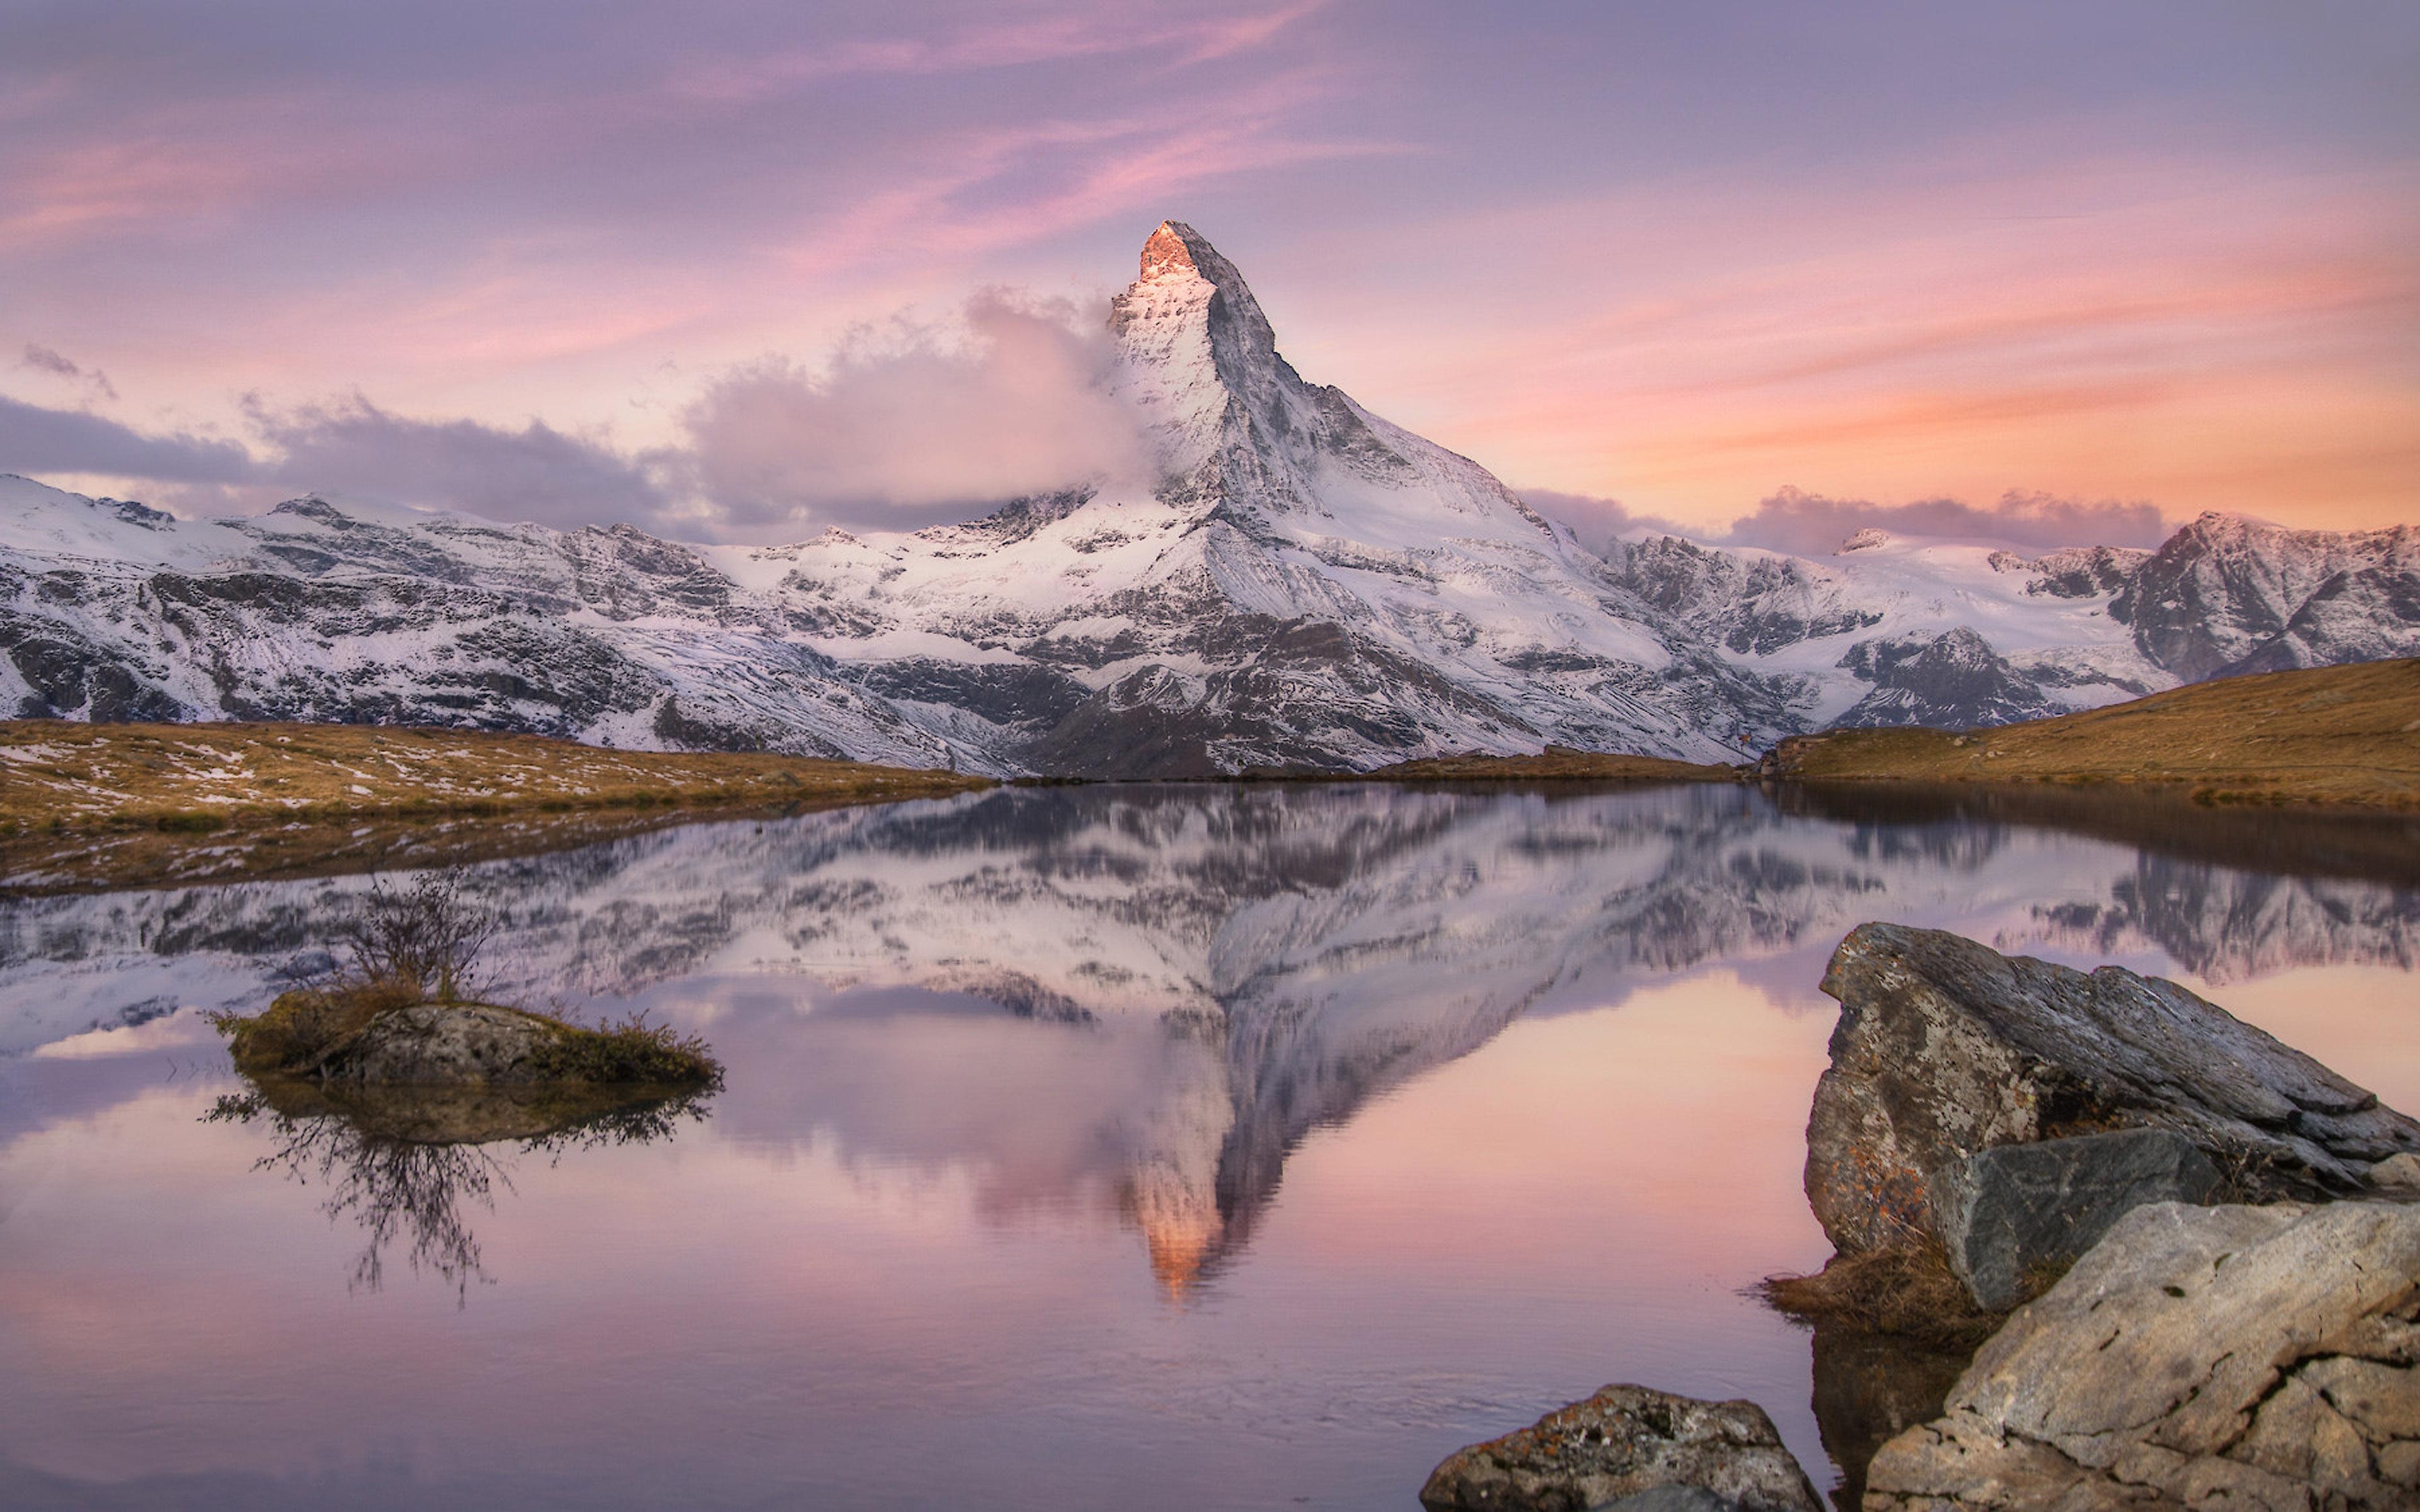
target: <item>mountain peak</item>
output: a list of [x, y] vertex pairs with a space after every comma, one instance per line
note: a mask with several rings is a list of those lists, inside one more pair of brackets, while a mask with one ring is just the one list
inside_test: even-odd
[[1144, 243], [1140, 255], [1140, 278], [1149, 282], [1173, 270], [1199, 273], [1190, 243], [1200, 241], [1206, 250], [1207, 244], [1188, 224], [1164, 220]]

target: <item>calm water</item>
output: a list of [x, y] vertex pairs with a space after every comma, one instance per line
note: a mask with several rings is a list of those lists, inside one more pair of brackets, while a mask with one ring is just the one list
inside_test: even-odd
[[1617, 1379], [1762, 1404], [1822, 1480], [1807, 1335], [1738, 1294], [1761, 1274], [1818, 1265], [1827, 1251], [1799, 1191], [1805, 1119], [1833, 1013], [1814, 986], [1838, 936], [1869, 918], [1947, 925], [2007, 949], [2170, 974], [2410, 1108], [2420, 1108], [2420, 888], [2380, 867], [2223, 815], [2162, 825], [2036, 827], [1986, 820], [1788, 817], [1747, 790], [1469, 795], [1373, 787], [1009, 790], [941, 802], [683, 829], [477, 869], [470, 884], [504, 919], [489, 957], [497, 995], [595, 1016], [639, 1009], [710, 1037], [731, 1072], [705, 1117], [655, 1140], [392, 1152], [333, 1128], [202, 1120], [236, 1083], [202, 1011], [256, 1006], [326, 949], [365, 885], [359, 877], [0, 903], [0, 1504], [11, 1506], [1404, 1508], [1442, 1455]]

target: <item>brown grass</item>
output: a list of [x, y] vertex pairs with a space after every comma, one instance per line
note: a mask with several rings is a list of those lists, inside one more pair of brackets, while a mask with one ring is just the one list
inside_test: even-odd
[[253, 1075], [304, 1075], [316, 1073], [330, 1057], [358, 1039], [379, 1013], [424, 1001], [421, 992], [406, 984], [389, 981], [334, 987], [297, 988], [280, 995], [265, 1011], [249, 1016], [226, 1013], [212, 1015], [211, 1024], [228, 1038], [231, 1057], [238, 1071]]
[[1998, 1330], [2008, 1315], [1979, 1309], [1937, 1243], [1926, 1242], [1852, 1255], [1836, 1255], [1819, 1273], [1767, 1277], [1754, 1291], [1776, 1310], [1810, 1321], [1837, 1321], [1867, 1333], [1897, 1335], [1939, 1348], [1971, 1349]]
[[[236, 1070], [253, 1078], [312, 1078], [339, 1057], [385, 1012], [433, 1001], [411, 985], [389, 980], [288, 990], [258, 1015], [217, 1014], [211, 1022], [227, 1039]], [[720, 1086], [723, 1071], [703, 1040], [634, 1017], [593, 1028], [553, 1015], [499, 1004], [467, 1004], [521, 1015], [558, 1031], [543, 1061], [541, 1082], [710, 1089]]]
[[2204, 805], [2317, 804], [2420, 809], [2420, 658], [2245, 676], [2199, 684], [2110, 707], [2022, 724], [1961, 732], [1920, 730], [1843, 731], [1788, 739], [1776, 750], [1780, 777], [1804, 781], [2029, 782], [2080, 785], [2155, 785], [2181, 791]]
[[499, 844], [499, 825], [525, 836], [544, 827], [574, 832], [647, 827], [699, 810], [758, 813], [944, 795], [991, 785], [985, 778], [770, 754], [622, 751], [543, 737], [473, 732], [296, 724], [93, 725], [44, 720], [0, 721], [0, 886], [33, 891], [253, 873], [220, 860], [248, 850], [284, 851], [290, 857], [362, 851], [363, 833], [464, 822], [469, 850]]

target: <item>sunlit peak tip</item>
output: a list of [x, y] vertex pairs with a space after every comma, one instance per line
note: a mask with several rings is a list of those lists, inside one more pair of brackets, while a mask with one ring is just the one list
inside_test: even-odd
[[1198, 272], [1191, 243], [1199, 240], [1199, 234], [1187, 224], [1170, 220], [1161, 223], [1143, 245], [1140, 257], [1140, 278], [1147, 281], [1171, 271]]

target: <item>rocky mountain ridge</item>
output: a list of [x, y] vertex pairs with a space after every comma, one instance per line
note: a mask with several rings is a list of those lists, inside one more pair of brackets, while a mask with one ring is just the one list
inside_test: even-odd
[[2024, 554], [1862, 532], [1828, 562], [1656, 536], [1590, 551], [1482, 470], [1295, 373], [1241, 274], [1197, 232], [1171, 221], [1151, 234], [1136, 282], [1111, 303], [1117, 387], [1148, 428], [1156, 475], [1016, 501], [971, 523], [891, 535], [830, 532], [784, 548], [688, 547], [625, 526], [566, 531], [297, 499], [257, 518], [184, 520], [149, 507], [0, 478], [0, 712], [98, 719], [279, 718], [505, 728], [648, 748], [768, 748], [1007, 774], [1198, 775], [1264, 764], [1356, 768], [1465, 750], [1531, 751], [1545, 744], [1718, 761], [1831, 724], [1983, 725], [2091, 706], [2226, 672], [2420, 654], [2420, 530], [2305, 532], [2208, 515], [2150, 553], [2103, 547]]

